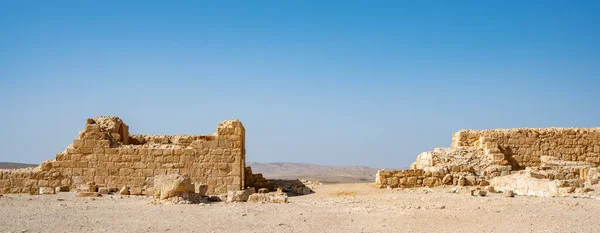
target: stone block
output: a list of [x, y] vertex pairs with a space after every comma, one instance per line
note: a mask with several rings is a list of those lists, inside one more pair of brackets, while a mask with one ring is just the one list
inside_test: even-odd
[[39, 190], [39, 194], [41, 195], [50, 194], [54, 194], [56, 193], [54, 188], [50, 187], [40, 187]]

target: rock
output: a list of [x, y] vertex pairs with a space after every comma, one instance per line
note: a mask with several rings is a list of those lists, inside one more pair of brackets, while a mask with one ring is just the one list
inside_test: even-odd
[[243, 190], [229, 191], [227, 194], [227, 202], [246, 202], [248, 199], [250, 195], [255, 193], [255, 189], [253, 188], [250, 188]]
[[196, 187], [192, 183], [190, 178], [187, 174], [183, 175], [175, 174], [169, 175], [161, 175], [155, 176], [154, 181], [154, 187], [160, 194], [160, 199], [165, 199], [183, 194], [184, 193], [195, 193]]
[[458, 186], [465, 186], [466, 184], [466, 180], [464, 176], [460, 176], [462, 177], [459, 177], [458, 182]]
[[487, 186], [486, 185], [485, 190], [491, 193], [495, 193], [496, 192], [494, 187], [492, 186]]
[[203, 195], [206, 195], [206, 193], [208, 189], [208, 185], [206, 184], [205, 184], [194, 183], [195, 189], [195, 193], [205, 196]]
[[260, 203], [287, 203], [288, 199], [288, 198], [287, 194], [283, 193], [277, 194], [279, 193], [254, 193], [249, 196], [247, 201], [249, 202]]
[[583, 188], [577, 188], [575, 189], [575, 193], [584, 193], [588, 192], [593, 191], [593, 189], [585, 187]]
[[57, 186], [59, 187], [55, 187], [55, 193], [62, 192], [69, 192], [70, 189], [69, 186]]
[[269, 202], [270, 200], [269, 195], [266, 193], [253, 193], [255, 194], [251, 194], [248, 199], [247, 202], [264, 203]]
[[83, 192], [79, 192], [75, 195], [78, 197], [100, 197], [101, 195], [99, 193], [95, 192], [91, 192], [81, 191]]
[[144, 190], [142, 188], [138, 187], [131, 187], [129, 190], [130, 195], [144, 195]]
[[483, 190], [476, 190], [476, 193], [477, 195], [482, 197], [487, 196], [487, 191]]
[[481, 180], [479, 183], [480, 186], [489, 186], [490, 185], [489, 181], [485, 180]]
[[98, 190], [98, 186], [94, 183], [96, 182], [89, 182], [85, 184], [80, 184], [76, 186], [77, 193], [78, 192], [97, 192]]
[[442, 184], [450, 185], [452, 184], [453, 176], [451, 174], [447, 174], [447, 176], [446, 174], [442, 180]]
[[273, 195], [275, 196], [271, 196], [271, 202], [274, 203], [286, 203], [288, 202], [288, 198], [287, 195]]
[[98, 189], [98, 193], [103, 194], [108, 194], [109, 192], [109, 188], [103, 187], [102, 187]]
[[55, 194], [55, 189], [50, 187], [40, 187], [39, 190], [39, 194], [42, 195], [51, 194]]
[[511, 190], [508, 190], [504, 191], [504, 197], [508, 197], [510, 198], [514, 197], [514, 192]]
[[388, 190], [393, 190], [393, 187], [389, 185], [387, 187]]
[[266, 188], [260, 188], [258, 191], [258, 193], [262, 194], [265, 193], [269, 193], [269, 190]]
[[129, 188], [130, 187], [124, 186], [120, 189], [119, 194], [122, 195], [130, 195]]
[[118, 193], [120, 190], [118, 188], [112, 187], [114, 188], [109, 188], [109, 193]]

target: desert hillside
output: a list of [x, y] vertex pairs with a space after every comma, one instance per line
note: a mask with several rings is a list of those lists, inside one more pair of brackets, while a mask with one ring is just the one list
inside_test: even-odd
[[0, 169], [14, 169], [21, 168], [34, 167], [39, 166], [36, 164], [30, 164], [20, 163], [4, 162], [0, 162]]
[[252, 167], [253, 173], [262, 173], [265, 178], [272, 179], [299, 179], [318, 180], [324, 183], [355, 183], [374, 182], [376, 173], [378, 169], [364, 166], [327, 166], [302, 163], [287, 163], [283, 162], [273, 163], [260, 163], [250, 162], [246, 165]]

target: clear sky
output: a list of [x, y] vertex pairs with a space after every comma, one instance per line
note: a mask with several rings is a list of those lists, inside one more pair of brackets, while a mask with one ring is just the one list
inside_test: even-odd
[[245, 124], [247, 135], [247, 160], [258, 162], [303, 162], [330, 165], [366, 165], [376, 167], [407, 167], [420, 152], [450, 145], [452, 132], [465, 128], [560, 127], [600, 127], [600, 5], [598, 1], [390, 1], [219, 1], [214, 2], [146, 1], [3, 1], [0, 5], [0, 110], [0, 161], [37, 163], [52, 158], [74, 140], [88, 118], [101, 115], [118, 115], [129, 125], [131, 134], [210, 134], [221, 120], [238, 118]]

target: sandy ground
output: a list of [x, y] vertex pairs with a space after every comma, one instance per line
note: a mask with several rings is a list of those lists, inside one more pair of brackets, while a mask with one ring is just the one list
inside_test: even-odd
[[547, 198], [525, 197], [506, 198], [499, 194], [491, 194], [486, 197], [475, 197], [462, 194], [447, 193], [448, 188], [392, 190], [374, 188], [371, 184], [338, 184], [317, 186], [315, 194], [290, 198], [288, 204], [230, 203], [219, 203], [187, 205], [162, 205], [150, 204], [150, 197], [108, 195], [98, 198], [76, 198], [72, 192], [41, 196], [23, 195], [5, 195], [0, 198], [0, 232], [600, 232], [600, 200], [572, 198]]

